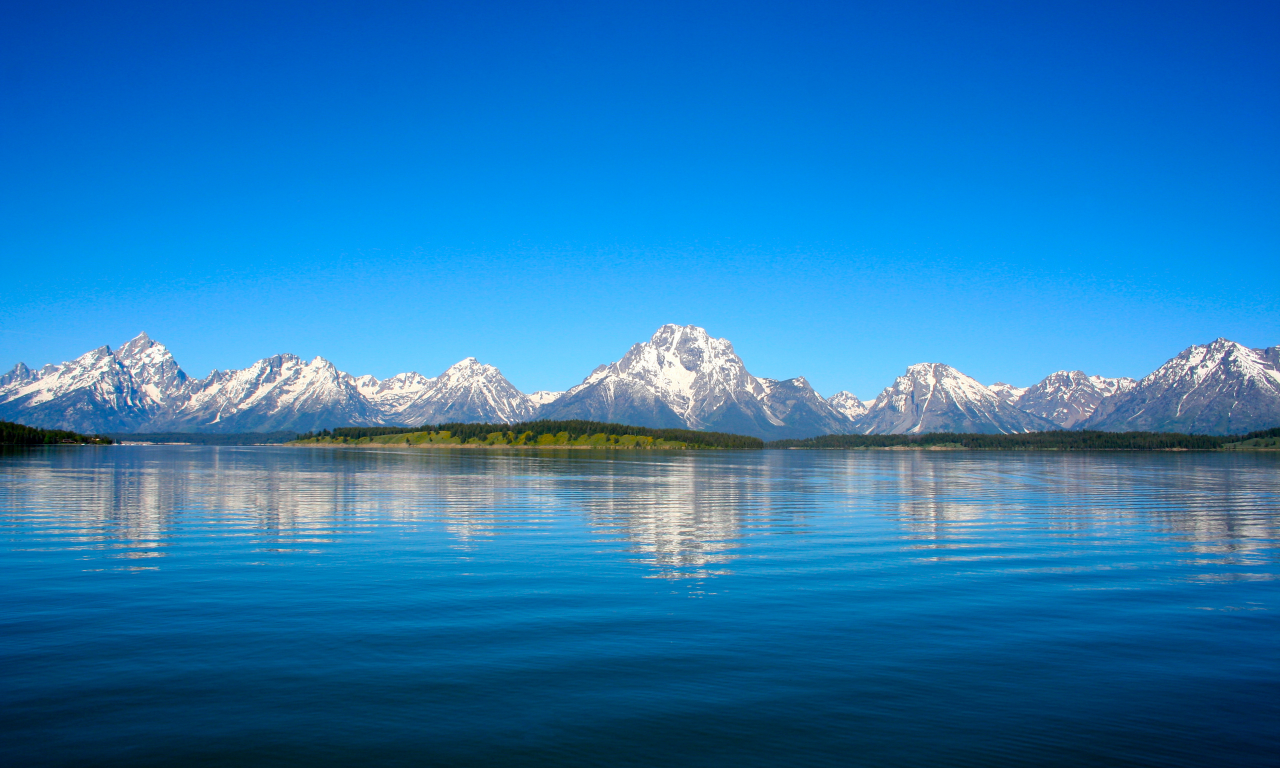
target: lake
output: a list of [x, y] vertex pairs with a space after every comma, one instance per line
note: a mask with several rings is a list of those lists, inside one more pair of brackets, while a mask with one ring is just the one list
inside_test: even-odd
[[280, 447], [113, 446], [38, 449], [0, 453], [0, 762], [6, 765], [897, 766], [1277, 766], [1280, 762], [1280, 454], [841, 451], [676, 452], [299, 449]]

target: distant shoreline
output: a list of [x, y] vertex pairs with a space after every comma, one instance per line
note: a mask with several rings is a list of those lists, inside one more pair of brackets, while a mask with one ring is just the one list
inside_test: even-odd
[[416, 427], [341, 427], [302, 434], [290, 431], [263, 433], [118, 433], [90, 436], [0, 422], [4, 429], [2, 444], [109, 443], [165, 445], [276, 445], [328, 447], [519, 448], [544, 448], [660, 450], [750, 450], [773, 449], [808, 450], [1047, 451], [1280, 452], [1280, 427], [1241, 435], [1214, 435], [1153, 432], [1054, 431], [995, 434], [937, 432], [915, 435], [893, 434], [830, 434], [806, 438], [764, 441], [760, 438], [728, 433], [637, 426], [580, 420], [546, 420], [511, 424], [453, 423]]

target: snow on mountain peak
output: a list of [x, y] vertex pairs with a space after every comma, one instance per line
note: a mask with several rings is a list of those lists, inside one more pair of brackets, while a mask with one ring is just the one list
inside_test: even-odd
[[1191, 346], [1145, 377], [1129, 390], [1103, 401], [1085, 424], [1085, 428], [1111, 430], [1168, 430], [1222, 434], [1241, 433], [1274, 426], [1280, 422], [1280, 347], [1253, 349], [1224, 338], [1219, 338], [1208, 344]]
[[1014, 402], [1029, 389], [1025, 387], [1018, 387], [1002, 382], [996, 382], [988, 388], [999, 398], [1007, 402]]
[[28, 381], [35, 377], [31, 369], [22, 362], [18, 362], [10, 372], [0, 377], [0, 390], [14, 384]]
[[1018, 408], [1046, 419], [1065, 429], [1072, 428], [1088, 419], [1104, 398], [1132, 389], [1136, 382], [1127, 378], [1109, 378], [1096, 375], [1088, 375], [1081, 371], [1057, 371], [1030, 388], [1025, 388], [1019, 396], [1012, 401]]
[[851, 420], [855, 420], [866, 414], [868, 409], [868, 404], [862, 401], [850, 392], [842, 391], [833, 395], [827, 401], [832, 408]]
[[467, 357], [451, 366], [433, 380], [413, 374], [416, 379], [405, 381], [405, 390], [416, 386], [418, 391], [397, 406], [395, 413], [398, 419], [411, 424], [432, 424], [456, 421], [484, 421], [496, 423], [513, 423], [531, 418], [538, 406], [506, 380], [497, 367], [479, 362], [475, 357]]
[[647, 426], [718, 430], [771, 437], [807, 436], [845, 430], [849, 421], [825, 402], [802, 378], [780, 381], [752, 377], [728, 340], [711, 336], [703, 327], [669, 324], [661, 326], [647, 342], [634, 344], [620, 360], [596, 369], [580, 383], [546, 405], [539, 413], [542, 418], [614, 421]]
[[129, 371], [135, 385], [157, 404], [164, 404], [185, 394], [189, 379], [165, 346], [153, 340], [144, 331], [116, 350], [115, 355]]
[[700, 425], [699, 414], [709, 395], [714, 400], [722, 400], [717, 395], [732, 397], [736, 393], [755, 389], [755, 382], [727, 339], [715, 338], [701, 327], [667, 324], [658, 329], [648, 342], [634, 345], [623, 358], [587, 380], [598, 379], [605, 374], [649, 386], [662, 401], [688, 423]]
[[33, 370], [20, 363], [0, 378], [0, 418], [81, 431], [159, 431], [188, 429], [234, 431], [304, 430], [345, 425], [419, 425], [458, 421], [514, 422], [534, 418], [583, 418], [658, 427], [709, 429], [776, 438], [854, 431], [862, 433], [917, 433], [933, 431], [1012, 432], [1059, 428], [1146, 429], [1220, 433], [1241, 432], [1280, 424], [1280, 347], [1252, 349], [1223, 338], [1188, 348], [1139, 382], [1062, 370], [1025, 389], [999, 382], [987, 388], [947, 364], [913, 364], [871, 403], [843, 391], [824, 401], [803, 376], [782, 381], [752, 376], [729, 342], [697, 326], [668, 324], [658, 328], [648, 341], [633, 345], [619, 361], [601, 366], [570, 391], [521, 394], [495, 367], [468, 356], [433, 378], [410, 372], [384, 378], [346, 375], [321, 355], [305, 361], [293, 354], [272, 355], [242, 370], [214, 371], [202, 381], [187, 378], [167, 348], [142, 333], [114, 350], [104, 345], [70, 361]]
[[1021, 411], [972, 378], [948, 365], [937, 363], [913, 364], [878, 396], [865, 415], [858, 419], [855, 428], [863, 434], [918, 434], [930, 432], [988, 432], [1013, 433], [1053, 428], [1052, 424], [1041, 418]]
[[566, 393], [563, 391], [555, 391], [539, 390], [528, 395], [529, 399], [536, 405], [543, 406], [555, 401]]

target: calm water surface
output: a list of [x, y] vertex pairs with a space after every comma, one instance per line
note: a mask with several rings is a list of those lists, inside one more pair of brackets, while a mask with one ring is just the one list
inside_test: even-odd
[[1280, 764], [1280, 461], [1275, 454], [1036, 454], [940, 452], [490, 452], [114, 446], [0, 454], [0, 763], [7, 765], [501, 765], [1272, 766]]

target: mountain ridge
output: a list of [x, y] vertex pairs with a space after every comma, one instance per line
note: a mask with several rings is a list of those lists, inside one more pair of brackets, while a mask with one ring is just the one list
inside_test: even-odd
[[844, 390], [824, 399], [803, 376], [782, 380], [753, 376], [727, 339], [715, 338], [698, 326], [663, 325], [646, 341], [632, 345], [618, 361], [599, 366], [568, 391], [521, 393], [495, 367], [468, 356], [433, 378], [411, 371], [382, 379], [345, 373], [321, 356], [307, 361], [292, 354], [273, 355], [240, 370], [213, 371], [203, 379], [188, 377], [166, 347], [142, 333], [114, 350], [104, 345], [66, 362], [33, 369], [20, 362], [0, 377], [0, 418], [80, 432], [205, 432], [309, 431], [336, 426], [412, 426], [448, 422], [514, 423], [538, 419], [579, 419], [629, 423], [637, 426], [732, 432], [774, 441], [828, 434], [918, 434], [934, 431], [1009, 434], [1065, 429], [1176, 431], [1236, 434], [1280, 424], [1280, 346], [1255, 350], [1225, 339], [1187, 348], [1140, 381], [1059, 370], [1027, 388], [998, 382], [987, 387], [945, 363], [915, 363], [874, 399], [866, 402]]

